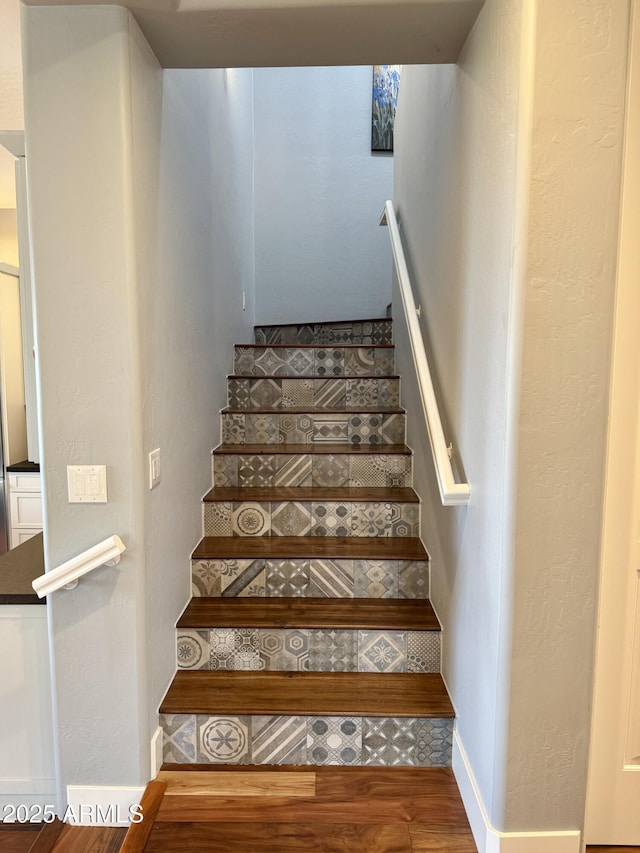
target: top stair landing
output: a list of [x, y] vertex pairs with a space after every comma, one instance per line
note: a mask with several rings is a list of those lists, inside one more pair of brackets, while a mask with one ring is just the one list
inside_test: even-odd
[[333, 321], [309, 324], [263, 325], [255, 327], [255, 344], [262, 345], [286, 344], [294, 346], [303, 345], [347, 344], [370, 345], [392, 344], [392, 321], [386, 317], [366, 320], [348, 321]]

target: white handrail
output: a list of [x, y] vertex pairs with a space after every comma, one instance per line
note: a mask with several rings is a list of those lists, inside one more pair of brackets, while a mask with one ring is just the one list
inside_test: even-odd
[[456, 482], [451, 462], [452, 447], [446, 442], [427, 357], [418, 319], [421, 313], [421, 307], [416, 307], [396, 216], [392, 201], [387, 201], [379, 224], [388, 226], [393, 254], [403, 306], [407, 322], [409, 336], [418, 382], [436, 473], [442, 503], [444, 506], [465, 505], [469, 502], [470, 489], [468, 484]]
[[79, 578], [101, 565], [114, 566], [120, 562], [120, 556], [126, 549], [118, 535], [114, 535], [67, 561], [58, 567], [33, 580], [32, 586], [40, 599], [62, 588], [71, 589], [77, 585]]

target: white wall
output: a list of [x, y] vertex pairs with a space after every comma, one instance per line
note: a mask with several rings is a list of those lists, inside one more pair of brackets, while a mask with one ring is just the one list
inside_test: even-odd
[[[129, 14], [119, 7], [25, 9], [25, 93], [32, 220], [43, 470], [45, 487], [45, 555], [49, 568], [113, 532], [121, 535], [128, 549], [119, 568], [99, 570], [74, 590], [54, 595], [49, 603], [60, 785], [95, 785], [136, 786], [147, 782], [157, 707], [176, 665], [172, 628], [188, 596], [189, 554], [200, 536], [200, 499], [210, 482], [210, 451], [219, 438], [217, 411], [224, 403], [224, 372], [231, 364], [231, 341], [248, 336], [252, 311], [242, 314], [238, 286], [253, 291], [252, 269], [235, 245], [224, 244], [217, 234], [221, 186], [213, 171], [214, 156], [234, 151], [232, 171], [239, 196], [251, 183], [245, 155], [252, 140], [235, 138], [250, 128], [250, 71], [238, 77], [234, 94], [224, 90], [224, 72], [162, 72]], [[109, 504], [69, 505], [66, 501], [66, 464], [100, 463], [108, 465]], [[252, 211], [232, 209], [233, 236], [243, 248], [253, 243]], [[149, 493], [147, 453], [159, 445], [162, 452], [162, 484]], [[220, 113], [232, 100], [236, 112], [221, 120]]]
[[365, 67], [258, 69], [254, 70], [255, 118], [256, 316], [258, 323], [269, 323], [353, 319], [383, 316], [391, 297], [390, 279], [391, 263], [386, 233], [377, 226], [384, 203], [392, 194], [393, 157], [370, 153], [372, 68]]
[[0, 261], [19, 267], [18, 250], [17, 221], [17, 213], [15, 208], [5, 208], [0, 210]]
[[2, 425], [4, 464], [8, 465], [23, 461], [27, 458], [27, 443], [25, 409], [25, 402], [20, 305], [20, 282], [18, 278], [0, 272], [0, 401]]
[[[473, 495], [467, 509], [440, 509], [424, 425], [412, 403], [417, 397], [403, 323], [396, 326], [404, 404], [409, 408], [409, 441], [416, 451], [416, 486], [423, 499], [423, 532], [433, 559], [432, 596], [444, 629], [444, 674], [459, 716], [458, 730], [491, 825], [502, 832], [580, 829], [584, 805], [603, 452], [624, 77], [626, 2], [601, 4], [602, 17], [586, 7], [576, 19], [552, 2], [517, 3], [512, 0], [487, 0], [456, 67], [405, 68], [397, 123], [395, 196], [436, 368], [450, 434], [464, 464]], [[519, 91], [536, 72], [534, 115], [526, 116], [527, 100]], [[538, 31], [523, 11], [538, 11]], [[534, 150], [533, 168], [522, 154]], [[402, 310], [394, 295], [394, 319]]]

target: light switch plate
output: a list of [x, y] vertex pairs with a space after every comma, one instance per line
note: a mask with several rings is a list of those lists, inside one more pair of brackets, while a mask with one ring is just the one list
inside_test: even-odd
[[160, 463], [160, 447], [149, 453], [149, 489], [152, 490], [160, 483], [161, 476]]
[[67, 466], [68, 492], [69, 503], [107, 503], [107, 482], [105, 465], [84, 465], [82, 466]]

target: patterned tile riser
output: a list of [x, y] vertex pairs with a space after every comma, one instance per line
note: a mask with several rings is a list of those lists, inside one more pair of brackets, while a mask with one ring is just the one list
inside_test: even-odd
[[288, 414], [284, 413], [261, 414], [243, 413], [221, 413], [221, 432], [223, 444], [313, 444], [330, 442], [363, 445], [401, 444], [405, 442], [406, 428], [406, 417], [404, 413], [381, 414], [369, 413], [327, 413]]
[[396, 631], [341, 629], [211, 628], [177, 629], [177, 665], [179, 669], [223, 671], [280, 671], [437, 673], [440, 669], [440, 632], [428, 631]]
[[368, 322], [343, 322], [278, 326], [256, 327], [254, 331], [255, 343], [261, 345], [286, 344], [294, 345], [354, 344], [365, 345], [392, 344], [392, 321], [387, 319], [379, 319]]
[[160, 715], [160, 724], [164, 733], [163, 758], [166, 763], [192, 764], [196, 763], [252, 765], [425, 766], [450, 766], [453, 720], [448, 718], [390, 718], [302, 716], [242, 716]]
[[419, 536], [419, 505], [415, 503], [381, 502], [271, 502], [259, 503], [247, 501], [233, 502], [214, 501], [203, 504], [203, 530], [205, 536], [258, 536], [393, 537], [402, 538]]
[[396, 560], [383, 560], [318, 559], [311, 558], [291, 560], [234, 559], [192, 560], [192, 594], [196, 597], [294, 597], [427, 599], [429, 595], [429, 564], [424, 561]]
[[213, 486], [282, 487], [339, 486], [362, 487], [388, 487], [395, 486], [406, 487], [412, 485], [412, 470], [411, 457], [407, 455], [382, 453], [374, 454], [361, 453], [347, 454], [213, 454]]
[[283, 410], [289, 408], [311, 406], [318, 408], [344, 407], [354, 410], [364, 407], [394, 408], [399, 406], [400, 394], [400, 379], [396, 377], [373, 376], [350, 378], [337, 378], [273, 377], [249, 377], [229, 377], [227, 383], [229, 407], [242, 410], [265, 409]]
[[309, 349], [235, 346], [234, 355], [234, 373], [238, 376], [358, 376], [382, 376], [394, 374], [394, 350], [387, 347], [317, 347]]

